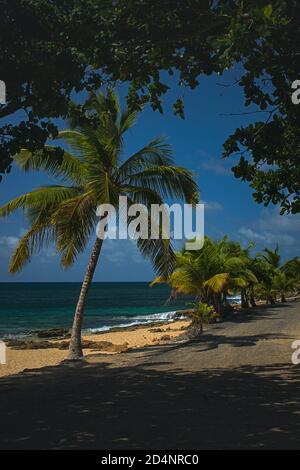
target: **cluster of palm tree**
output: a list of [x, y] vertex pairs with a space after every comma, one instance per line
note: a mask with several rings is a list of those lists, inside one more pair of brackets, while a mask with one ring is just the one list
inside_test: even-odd
[[[240, 243], [231, 241], [225, 236], [221, 241], [215, 242], [206, 236], [203, 248], [197, 251], [183, 251], [176, 253], [175, 267], [169, 276], [159, 276], [152, 282], [152, 286], [159, 283], [168, 283], [172, 289], [171, 299], [180, 295], [191, 296], [200, 304], [200, 312], [208, 313], [203, 304], [213, 308], [214, 312], [220, 316], [229, 305], [229, 297], [238, 294], [241, 298], [242, 308], [255, 307], [258, 301], [265, 301], [271, 304], [275, 303], [278, 297], [281, 302], [286, 302], [286, 294], [297, 294], [300, 290], [300, 258], [295, 258], [282, 265], [278, 246], [273, 250], [267, 248], [262, 253], [252, 257], [251, 252], [254, 245], [250, 244], [247, 248], [243, 248]], [[199, 311], [197, 304], [193, 315]]]
[[267, 303], [274, 304], [278, 298], [282, 303], [286, 301], [286, 294], [298, 294], [300, 290], [300, 260], [297, 256], [283, 264], [281, 262], [281, 257], [279, 251], [279, 247], [277, 244], [275, 250], [265, 249], [264, 254], [257, 257], [252, 261], [252, 268], [259, 282], [255, 287], [254, 292], [259, 299], [265, 299]]

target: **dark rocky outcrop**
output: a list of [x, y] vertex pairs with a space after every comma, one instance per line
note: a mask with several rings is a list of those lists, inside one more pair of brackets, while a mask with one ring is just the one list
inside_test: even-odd
[[162, 341], [168, 341], [172, 340], [171, 336], [169, 335], [164, 335], [159, 339]]
[[47, 338], [66, 338], [70, 337], [70, 334], [68, 329], [60, 328], [52, 328], [54, 329], [40, 330], [31, 332], [37, 337], [42, 339]]
[[[106, 341], [98, 341], [100, 342], [84, 340], [83, 339], [82, 344], [83, 349], [88, 349], [97, 351], [116, 352], [123, 352], [127, 350], [128, 350], [128, 343], [125, 343], [121, 345], [114, 345], [113, 343]], [[58, 346], [58, 349], [68, 349], [69, 345], [69, 341], [63, 341], [65, 342], [61, 342]]]
[[[25, 350], [48, 349], [54, 349], [67, 350], [69, 347], [69, 341], [56, 342], [35, 340], [29, 339], [24, 340], [18, 339], [11, 340], [7, 340], [6, 345], [12, 349], [17, 350]], [[82, 344], [84, 349], [89, 349], [97, 351], [114, 352], [124, 352], [128, 350], [128, 342], [120, 345], [114, 345], [113, 343], [106, 341], [99, 341], [99, 342], [83, 340]]]
[[55, 344], [48, 341], [26, 340], [21, 340], [17, 339], [17, 340], [13, 339], [15, 340], [7, 340], [5, 341], [6, 345], [12, 349], [17, 350], [26, 350], [45, 349], [52, 349], [57, 347]]

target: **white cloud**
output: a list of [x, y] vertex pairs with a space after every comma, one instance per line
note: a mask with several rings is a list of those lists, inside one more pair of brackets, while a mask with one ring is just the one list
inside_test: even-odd
[[197, 152], [199, 156], [200, 156], [202, 160], [200, 163], [200, 168], [209, 171], [218, 175], [229, 175], [231, 174], [231, 170], [227, 165], [226, 167], [225, 161], [220, 159], [220, 158], [213, 157], [203, 150], [201, 150]]
[[255, 241], [263, 241], [265, 240], [264, 236], [256, 232], [249, 228], [248, 228], [243, 227], [239, 229], [239, 234], [240, 234], [245, 238], [250, 241], [250, 240]]
[[200, 167], [205, 170], [212, 172], [218, 175], [230, 175], [231, 173], [230, 169], [225, 167], [221, 162], [212, 160], [210, 161], [208, 161], [201, 163]]
[[[20, 240], [20, 238], [28, 231], [24, 228], [19, 229], [19, 236], [10, 235], [4, 236], [0, 236], [0, 251], [2, 254], [6, 254], [10, 255], [10, 254], [9, 250], [13, 250], [17, 245]], [[8, 251], [5, 253], [4, 249]]]
[[48, 247], [41, 250], [40, 255], [40, 262], [44, 263], [45, 264], [51, 263], [55, 257], [59, 256], [56, 251], [55, 247], [53, 246], [54, 247], [50, 246], [52, 247]]
[[[0, 236], [0, 258], [8, 258], [16, 247], [20, 240], [20, 238], [15, 236]], [[51, 263], [52, 261], [57, 255], [55, 247], [46, 247], [41, 250], [39, 258], [40, 262], [45, 263]], [[20, 229], [20, 237], [26, 233], [25, 229]]]
[[279, 233], [267, 232], [269, 231], [257, 232], [248, 228], [243, 227], [239, 229], [239, 234], [241, 234], [243, 238], [247, 240], [247, 241], [260, 242], [265, 244], [265, 246], [269, 246], [277, 244], [277, 243], [282, 246], [289, 247], [295, 247], [299, 244], [299, 240], [292, 236], [287, 234]]
[[224, 209], [222, 205], [219, 202], [215, 201], [203, 201], [203, 203], [205, 206], [205, 210], [214, 211], [219, 211]]
[[0, 238], [0, 247], [1, 251], [6, 249], [7, 250], [14, 249], [17, 245], [19, 241], [19, 238], [14, 236], [3, 236], [1, 237]]
[[243, 240], [256, 242], [261, 245], [268, 246], [273, 246], [278, 243], [282, 247], [286, 249], [294, 249], [299, 246], [300, 240], [300, 216], [296, 215], [286, 215], [280, 216], [277, 209], [272, 210], [268, 209], [264, 209], [258, 219], [248, 227], [243, 226], [238, 231]]
[[258, 222], [258, 226], [260, 230], [264, 230], [273, 232], [274, 231], [278, 231], [282, 233], [291, 233], [296, 234], [294, 233], [300, 234], [300, 214], [292, 215], [291, 214], [287, 215], [280, 215], [277, 208], [273, 210], [264, 210]]
[[127, 262], [139, 264], [147, 262], [142, 256], [139, 252], [135, 241], [130, 239], [126, 240], [113, 240], [107, 239], [103, 247], [103, 255], [106, 260], [114, 264], [127, 263]]

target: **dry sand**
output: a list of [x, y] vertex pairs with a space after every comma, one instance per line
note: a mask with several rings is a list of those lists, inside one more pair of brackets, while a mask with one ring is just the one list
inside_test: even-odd
[[[114, 346], [123, 345], [130, 349], [142, 348], [147, 346], [167, 343], [181, 334], [183, 329], [189, 325], [189, 321], [175, 321], [177, 322], [157, 325], [152, 325], [144, 328], [126, 329], [105, 333], [88, 335], [84, 335], [83, 339], [89, 341], [94, 341], [99, 342], [104, 341], [111, 342]], [[67, 354], [67, 350], [61, 350], [57, 348], [45, 349], [23, 350], [18, 350], [7, 348], [6, 355], [6, 365], [0, 365], [0, 377], [17, 374], [27, 369], [37, 369], [58, 364], [66, 358]], [[85, 349], [83, 353], [87, 356], [101, 353], [107, 355], [113, 352], [99, 351]], [[55, 344], [59, 344], [62, 341], [50, 341]], [[160, 332], [150, 331], [160, 328]]]

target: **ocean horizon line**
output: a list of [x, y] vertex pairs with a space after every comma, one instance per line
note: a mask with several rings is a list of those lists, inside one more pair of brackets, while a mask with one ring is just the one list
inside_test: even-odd
[[[0, 281], [0, 285], [3, 284], [82, 284], [82, 281]], [[151, 283], [153, 279], [152, 280], [140, 281], [93, 281], [92, 285], [93, 284], [111, 284], [116, 283], [129, 284], [134, 283], [136, 284]]]

